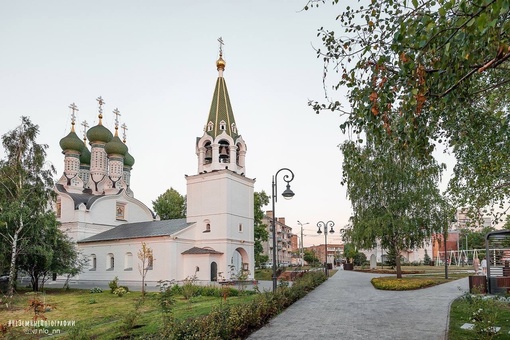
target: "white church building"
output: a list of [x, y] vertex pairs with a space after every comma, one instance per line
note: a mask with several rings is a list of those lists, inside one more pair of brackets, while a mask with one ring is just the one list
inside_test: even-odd
[[209, 113], [202, 136], [196, 138], [197, 174], [185, 177], [187, 182], [187, 218], [161, 221], [145, 204], [135, 198], [130, 186], [131, 171], [135, 162], [125, 143], [125, 132], [122, 140], [118, 137], [119, 113], [116, 109], [115, 129], [114, 134], [102, 124], [102, 108], [104, 101], [99, 97], [99, 123], [88, 130], [84, 122], [84, 139], [80, 139], [74, 131], [76, 105], [69, 106], [73, 110], [71, 132], [59, 142], [64, 154], [64, 172], [54, 188], [57, 194], [56, 213], [62, 229], [77, 243], [79, 249], [88, 260], [88, 264], [75, 279], [81, 282], [100, 282], [111, 281], [117, 276], [122, 283], [141, 282], [139, 267], [141, 263], [137, 255], [144, 243], [153, 250], [153, 257], [149, 260], [146, 281], [149, 285], [161, 280], [182, 280], [193, 277], [202, 283], [227, 280], [241, 274], [248, 279], [254, 279], [254, 179], [246, 178], [245, 159], [247, 149], [246, 144], [237, 129], [223, 73], [225, 65], [221, 52], [216, 64], [219, 72]]

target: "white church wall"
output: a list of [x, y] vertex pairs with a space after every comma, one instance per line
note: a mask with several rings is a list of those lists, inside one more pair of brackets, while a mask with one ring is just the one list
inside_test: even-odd
[[[139, 269], [141, 262], [138, 257], [138, 253], [141, 249], [143, 241], [153, 250], [153, 264], [152, 269], [148, 270], [146, 276], [146, 282], [154, 284], [160, 280], [168, 280], [177, 279], [172, 273], [176, 272], [179, 265], [179, 259], [172, 255], [176, 244], [168, 237], [156, 237], [154, 238], [144, 238], [129, 240], [120, 240], [109, 242], [80, 243], [79, 248], [85, 257], [89, 259], [88, 265], [80, 275], [79, 280], [108, 281], [112, 281], [116, 275], [121, 282], [141, 282], [141, 275]], [[109, 254], [114, 255], [114, 265], [113, 270], [110, 266]], [[96, 259], [96, 266], [94, 270], [93, 255]], [[131, 262], [129, 262], [127, 254], [131, 254]]]

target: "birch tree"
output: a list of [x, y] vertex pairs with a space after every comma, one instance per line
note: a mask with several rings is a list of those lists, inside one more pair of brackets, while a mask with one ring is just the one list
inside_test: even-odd
[[28, 236], [32, 230], [45, 220], [48, 214], [53, 214], [49, 203], [54, 197], [52, 176], [55, 172], [54, 167], [46, 164], [46, 153], [47, 145], [37, 143], [36, 138], [39, 132], [39, 127], [31, 123], [29, 117], [22, 117], [20, 125], [2, 136], [2, 142], [6, 155], [6, 159], [0, 161], [0, 239], [7, 244], [10, 251], [8, 294], [12, 296], [17, 272], [17, 257], [26, 247], [30, 247]]

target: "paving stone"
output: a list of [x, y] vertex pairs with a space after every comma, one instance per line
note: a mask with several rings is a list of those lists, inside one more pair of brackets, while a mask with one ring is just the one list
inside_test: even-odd
[[379, 277], [384, 275], [345, 271], [338, 271], [335, 275], [273, 319], [265, 326], [250, 336], [250, 340], [267, 339], [357, 339], [369, 340], [374, 339], [431, 340], [446, 339], [449, 316], [449, 310], [451, 302], [468, 290], [468, 278], [463, 279], [425, 289], [410, 291], [386, 291], [376, 290], [369, 281], [374, 277]]

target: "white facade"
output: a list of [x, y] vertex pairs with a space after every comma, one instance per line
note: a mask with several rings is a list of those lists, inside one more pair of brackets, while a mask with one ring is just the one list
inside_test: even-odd
[[196, 144], [198, 175], [186, 176], [187, 186], [187, 219], [160, 221], [147, 206], [135, 198], [130, 186], [130, 178], [134, 159], [128, 152], [125, 142], [119, 139], [117, 118], [114, 135], [101, 124], [103, 99], [99, 98], [99, 124], [85, 132], [91, 141], [91, 151], [74, 133], [74, 103], [71, 133], [62, 139], [60, 144], [65, 156], [65, 172], [54, 188], [58, 196], [56, 207], [57, 217], [64, 231], [77, 242], [79, 250], [88, 261], [88, 265], [76, 279], [80, 281], [111, 281], [117, 276], [122, 284], [141, 282], [139, 252], [144, 242], [153, 252], [145, 280], [150, 286], [161, 280], [180, 281], [191, 278], [204, 282], [227, 280], [237, 278], [254, 279], [254, 180], [245, 177], [245, 158], [247, 147], [236, 126], [224, 80], [222, 76], [225, 64], [220, 55], [218, 66], [219, 75], [206, 129]]
[[[412, 263], [414, 262], [419, 263], [419, 262], [423, 263], [426, 251], [428, 255], [432, 261], [433, 251], [432, 243], [430, 243], [420, 248], [406, 250], [401, 252], [401, 255], [404, 259], [406, 263]], [[379, 263], [386, 261], [387, 257], [387, 250], [382, 248], [381, 247], [378, 241], [376, 248], [371, 249], [367, 250], [359, 250], [366, 255], [368, 261], [372, 257], [370, 256], [375, 255], [376, 261]]]

